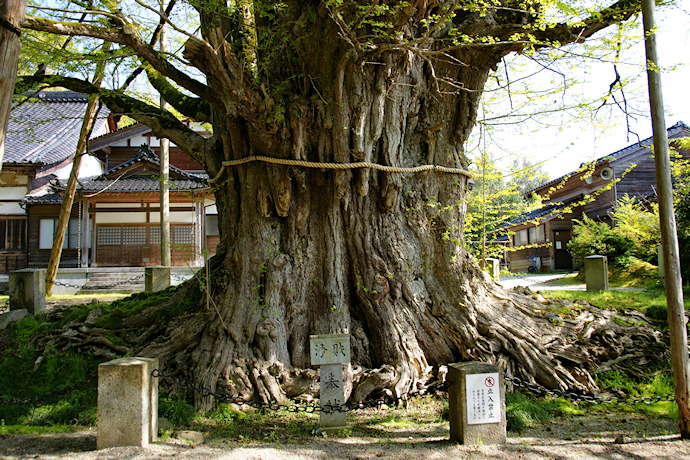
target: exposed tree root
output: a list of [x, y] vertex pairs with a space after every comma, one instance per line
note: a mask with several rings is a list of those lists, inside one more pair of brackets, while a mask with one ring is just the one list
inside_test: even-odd
[[[590, 374], [612, 370], [616, 370], [638, 377], [648, 377], [650, 364], [663, 365], [668, 353], [667, 339], [639, 312], [601, 310], [583, 302], [555, 301], [537, 301], [531, 291], [507, 292], [495, 289], [495, 298], [503, 305], [501, 318], [485, 318], [486, 312], [477, 307], [473, 346], [464, 346], [462, 354], [452, 361], [480, 360], [497, 364], [509, 375], [557, 389], [593, 393], [598, 391]], [[106, 313], [104, 308], [94, 309], [83, 322], [74, 321], [35, 339], [32, 345], [49, 353], [53, 349], [87, 352], [106, 359], [127, 354], [159, 357], [164, 372], [173, 372], [200, 387], [249, 400], [265, 402], [282, 402], [288, 398], [309, 400], [318, 397], [318, 370], [310, 368], [294, 368], [279, 360], [276, 353], [263, 339], [275, 340], [266, 324], [251, 348], [238, 353], [238, 345], [225, 329], [206, 319], [215, 313], [202, 309], [179, 317], [163, 325], [156, 318], [157, 305], [125, 319], [121, 329], [107, 329], [96, 325]], [[442, 363], [420, 369], [413, 363], [387, 363], [375, 368], [363, 368], [356, 362], [345, 371], [353, 385], [347, 389], [351, 401], [362, 401], [370, 397], [399, 396], [403, 393], [424, 388], [444, 375], [435, 375]], [[47, 321], [57, 322], [71, 312], [69, 307], [59, 307], [47, 312]], [[206, 410], [214, 405], [213, 397], [197, 394], [196, 407]], [[352, 335], [353, 348], [364, 346], [361, 331]], [[187, 286], [168, 300], [174, 302], [192, 286]], [[400, 380], [405, 380], [405, 391], [401, 391]], [[213, 328], [214, 339], [210, 339], [209, 328]]]

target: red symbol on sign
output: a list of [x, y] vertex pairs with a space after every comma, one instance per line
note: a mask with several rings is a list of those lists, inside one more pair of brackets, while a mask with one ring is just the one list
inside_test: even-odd
[[487, 377], [485, 380], [485, 385], [488, 387], [493, 387], [495, 383], [495, 382], [494, 378], [490, 377]]

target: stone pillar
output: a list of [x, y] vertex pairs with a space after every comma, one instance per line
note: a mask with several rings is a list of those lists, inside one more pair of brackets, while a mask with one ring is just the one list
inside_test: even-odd
[[585, 257], [585, 278], [587, 289], [587, 291], [606, 291], [609, 289], [608, 276], [608, 265], [606, 256], [598, 255]]
[[485, 258], [485, 265], [490, 275], [494, 281], [500, 281], [500, 263], [498, 259], [494, 258]]
[[[345, 382], [343, 376], [343, 364], [350, 364], [350, 339], [349, 334], [328, 334], [324, 335], [310, 335], [310, 349], [311, 365], [320, 365], [320, 402], [322, 410], [320, 414], [320, 422], [315, 432], [337, 432], [347, 428], [347, 419], [345, 411], [332, 409], [334, 406], [339, 408], [346, 403], [345, 398]], [[331, 410], [325, 411], [326, 406], [330, 406]]]
[[9, 283], [10, 310], [26, 309], [29, 313], [34, 315], [39, 313], [45, 311], [45, 269], [23, 269], [10, 272]]
[[171, 284], [171, 268], [163, 266], [156, 266], [152, 267], [145, 267], [145, 292], [158, 292], [167, 289]]
[[662, 245], [658, 245], [657, 247], [658, 263], [658, 269], [659, 283], [661, 287], [665, 288], [665, 279], [664, 266], [663, 249]]
[[449, 406], [450, 440], [456, 442], [469, 445], [492, 444], [506, 444], [506, 423], [505, 388], [503, 374], [496, 365], [476, 362], [450, 364], [447, 378], [450, 384], [449, 389]]
[[157, 358], [148, 358], [128, 357], [114, 360], [98, 365], [98, 396], [97, 449], [121, 446], [132, 446], [145, 447], [157, 440], [158, 424], [158, 379], [151, 375], [154, 370], [158, 368], [159, 363]]

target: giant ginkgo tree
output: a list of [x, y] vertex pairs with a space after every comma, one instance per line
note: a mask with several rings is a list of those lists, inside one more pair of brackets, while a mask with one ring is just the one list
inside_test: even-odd
[[[424, 384], [439, 364], [462, 360], [483, 360], [499, 363], [506, 372], [555, 388], [587, 390], [593, 383], [573, 349], [574, 338], [536, 315], [528, 298], [507, 293], [490, 280], [461, 246], [468, 177], [463, 147], [475, 123], [478, 105], [489, 73], [510, 53], [527, 53], [585, 40], [610, 25], [628, 20], [640, 9], [638, 0], [622, 0], [592, 9], [545, 0], [412, 0], [408, 1], [290, 0], [170, 0], [165, 12], [145, 1], [59, 0], [29, 7], [22, 27], [44, 40], [50, 34], [80, 37], [69, 49], [71, 66], [89, 59], [109, 59], [118, 72], [99, 89], [73, 72], [44, 72], [19, 79], [18, 92], [37, 86], [60, 86], [87, 93], [96, 93], [114, 114], [123, 114], [150, 126], [158, 137], [167, 137], [203, 164], [211, 179], [217, 202], [221, 239], [206, 275], [200, 275], [173, 294], [168, 305], [185, 305], [185, 315], [163, 324], [150, 308], [122, 324], [143, 333], [129, 344], [135, 353], [160, 357], [162, 365], [207, 388], [265, 400], [278, 400], [307, 391], [314, 378], [309, 356], [309, 334], [350, 333], [356, 400], [383, 388], [399, 395]], [[115, 85], [135, 81], [122, 72], [123, 63], [133, 64], [133, 76], [141, 72], [173, 109], [161, 111], [155, 97], [139, 97]], [[156, 35], [163, 20], [181, 45], [164, 54], [156, 51]], [[179, 120], [182, 116], [212, 125], [212, 135], [205, 139]], [[76, 54], [97, 48], [100, 40], [114, 43], [109, 53]], [[199, 396], [198, 407], [210, 407], [213, 397]]]

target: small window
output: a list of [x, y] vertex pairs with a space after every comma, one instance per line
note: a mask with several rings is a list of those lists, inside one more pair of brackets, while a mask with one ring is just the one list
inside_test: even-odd
[[0, 250], [16, 251], [25, 248], [26, 230], [26, 219], [7, 218], [9, 219], [0, 219]]
[[527, 229], [522, 229], [524, 230], [519, 230], [515, 232], [514, 239], [514, 246], [517, 247], [525, 245], [529, 244], [528, 243], [528, 233]]
[[545, 241], [544, 232], [544, 225], [540, 225], [538, 226], [529, 228], [529, 243], [539, 243]]
[[[52, 249], [55, 235], [58, 223], [58, 219], [40, 219], [39, 224], [39, 249]], [[78, 219], [70, 219], [68, 226], [67, 233], [65, 236], [63, 244], [63, 249], [76, 249], [79, 244], [79, 223]]]

